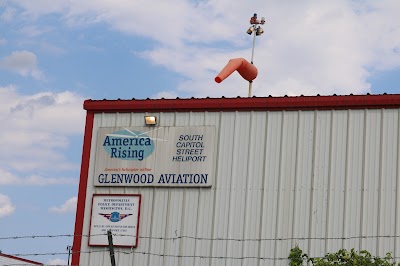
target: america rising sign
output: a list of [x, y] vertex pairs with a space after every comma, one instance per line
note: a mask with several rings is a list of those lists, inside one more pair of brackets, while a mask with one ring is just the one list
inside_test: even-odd
[[191, 126], [189, 127], [156, 127], [152, 128], [146, 127], [102, 127], [98, 129], [94, 182], [95, 186], [141, 186], [208, 187], [212, 186], [214, 170], [215, 126]]

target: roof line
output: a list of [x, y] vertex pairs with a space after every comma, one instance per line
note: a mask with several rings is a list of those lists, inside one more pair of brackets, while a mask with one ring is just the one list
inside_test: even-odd
[[43, 265], [45, 264], [41, 263], [34, 261], [18, 257], [11, 255], [5, 254], [0, 252], [0, 256], [16, 260], [32, 264], [39, 265]]
[[280, 111], [285, 110], [289, 111], [304, 110], [333, 110], [356, 109], [387, 109], [400, 108], [400, 94], [392, 94], [368, 95], [315, 96], [276, 97], [228, 98], [198, 98], [182, 99], [178, 98], [174, 99], [147, 99], [139, 100], [135, 99], [129, 100], [92, 100], [90, 99], [85, 101], [83, 106], [85, 110], [96, 113], [103, 112], [107, 113], [122, 112], [186, 112], [191, 111], [195, 112], [214, 111]]

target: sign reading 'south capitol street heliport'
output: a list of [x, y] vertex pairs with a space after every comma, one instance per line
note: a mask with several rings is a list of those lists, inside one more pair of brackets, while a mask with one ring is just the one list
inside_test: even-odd
[[98, 128], [96, 152], [94, 186], [140, 186], [207, 187], [211, 187], [214, 173], [215, 126], [189, 126], [187, 127], [103, 127]]

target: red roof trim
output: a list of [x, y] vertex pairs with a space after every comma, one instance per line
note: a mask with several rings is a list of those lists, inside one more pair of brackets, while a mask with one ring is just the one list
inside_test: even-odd
[[356, 109], [384, 109], [400, 108], [400, 94], [385, 94], [383, 95], [358, 95], [336, 96], [308, 96], [286, 97], [272, 97], [234, 98], [205, 98], [199, 99], [195, 98], [189, 99], [157, 99], [135, 100], [86, 100], [84, 103], [84, 109], [95, 113], [104, 112], [181, 112], [193, 111], [195, 112], [212, 111], [280, 111], [285, 110], [289, 111], [302, 110], [333, 110]]
[[81, 168], [80, 175], [80, 179], [78, 191], [78, 196], [76, 214], [74, 235], [72, 251], [72, 260], [71, 265], [79, 265], [80, 255], [82, 240], [83, 225], [84, 221], [84, 216], [86, 196], [88, 177], [92, 136], [93, 128], [94, 116], [93, 112], [88, 112], [86, 118], [86, 122], [84, 138], [83, 147]]
[[37, 265], [43, 265], [45, 264], [33, 261], [27, 259], [21, 258], [15, 256], [9, 255], [2, 253], [0, 253], [0, 256], [16, 260], [32, 264]]

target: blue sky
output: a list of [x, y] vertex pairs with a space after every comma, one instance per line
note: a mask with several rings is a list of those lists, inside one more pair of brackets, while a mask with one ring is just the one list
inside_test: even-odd
[[[262, 36], [257, 37], [254, 62], [260, 72], [253, 84], [253, 93], [257, 96], [309, 95], [400, 93], [400, 4], [399, 0], [365, 1], [321, 1], [315, 0], [253, 1], [209, 0], [186, 1], [182, 0], [161, 1], [85, 0], [0, 0], [0, 148], [0, 237], [12, 236], [73, 234], [85, 114], [82, 106], [84, 99], [151, 98], [247, 96], [248, 83], [236, 73], [218, 85], [213, 79], [231, 58], [243, 57], [250, 60], [252, 37], [246, 34], [252, 14], [256, 12], [267, 19]], [[7, 254], [65, 252], [66, 246], [72, 244], [72, 238], [0, 240], [0, 250]], [[27, 257], [50, 264], [66, 264], [66, 256]]]

